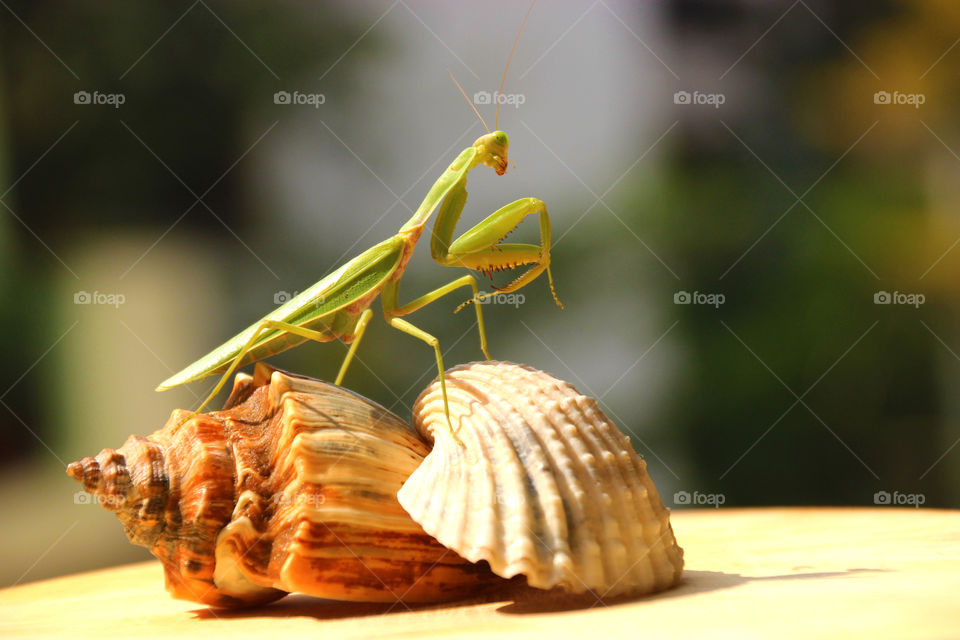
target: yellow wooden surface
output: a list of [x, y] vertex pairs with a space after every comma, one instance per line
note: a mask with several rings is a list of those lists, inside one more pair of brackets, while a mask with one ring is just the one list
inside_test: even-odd
[[605, 603], [589, 599], [576, 607], [524, 591], [474, 602], [408, 609], [405, 605], [357, 605], [292, 596], [260, 609], [226, 612], [168, 598], [163, 588], [160, 564], [144, 563], [24, 585], [0, 591], [0, 638], [53, 636], [79, 638], [205, 637], [238, 640], [245, 638], [384, 638], [516, 636], [609, 638], [820, 638], [825, 637], [960, 638], [960, 511], [877, 508], [873, 509], [767, 509], [679, 511], [671, 516], [677, 537], [685, 550], [686, 566], [684, 584], [667, 592], [627, 602]]

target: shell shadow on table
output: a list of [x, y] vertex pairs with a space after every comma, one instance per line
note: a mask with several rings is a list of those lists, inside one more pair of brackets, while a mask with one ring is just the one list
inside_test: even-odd
[[600, 609], [628, 604], [648, 603], [652, 604], [668, 599], [693, 597], [716, 591], [738, 587], [752, 582], [836, 578], [862, 573], [884, 571], [880, 569], [853, 568], [841, 571], [823, 571], [765, 576], [753, 576], [717, 571], [689, 570], [685, 572], [682, 582], [675, 587], [658, 593], [638, 597], [620, 596], [606, 598], [594, 592], [572, 594], [558, 589], [544, 590], [529, 587], [522, 578], [516, 578], [503, 586], [469, 599], [445, 603], [405, 603], [399, 600], [392, 603], [359, 603], [325, 600], [305, 595], [295, 594], [268, 605], [241, 609], [197, 609], [190, 612], [199, 620], [309, 617], [319, 620], [334, 620], [348, 618], [385, 615], [396, 612], [454, 609], [487, 605], [499, 605], [495, 612], [506, 615], [524, 615], [581, 611], [596, 608]]
[[853, 568], [841, 571], [795, 573], [767, 576], [747, 576], [740, 574], [717, 571], [695, 570], [685, 570], [681, 582], [671, 589], [639, 597], [617, 597], [609, 598], [594, 592], [575, 595], [547, 592], [529, 588], [519, 589], [513, 594], [515, 600], [499, 608], [497, 612], [507, 614], [526, 614], [549, 613], [615, 606], [630, 603], [647, 602], [654, 603], [669, 599], [691, 597], [720, 590], [738, 587], [752, 582], [765, 581], [798, 580], [842, 577], [865, 572], [884, 571], [879, 569]]

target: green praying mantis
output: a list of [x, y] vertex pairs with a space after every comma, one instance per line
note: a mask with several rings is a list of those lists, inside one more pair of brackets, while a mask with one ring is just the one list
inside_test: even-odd
[[[403, 318], [459, 288], [470, 287], [474, 295], [455, 309], [474, 303], [481, 349], [486, 359], [490, 359], [480, 302], [494, 294], [480, 294], [475, 277], [468, 274], [402, 305], [399, 301], [399, 285], [414, 250], [434, 210], [438, 210], [430, 241], [431, 256], [438, 264], [486, 272], [531, 265], [525, 272], [497, 292], [508, 293], [521, 289], [546, 271], [552, 296], [561, 308], [550, 269], [550, 220], [543, 200], [525, 197], [499, 209], [455, 240], [451, 240], [467, 199], [466, 182], [468, 172], [484, 164], [502, 176], [507, 170], [509, 137], [498, 129], [491, 132], [474, 105], [468, 101], [487, 132], [457, 156], [435, 183], [409, 221], [395, 235], [371, 247], [197, 361], [159, 384], [158, 392], [212, 375], [222, 374], [220, 380], [194, 414], [199, 412], [214, 398], [237, 368], [263, 359], [309, 341], [326, 342], [338, 339], [349, 346], [334, 383], [340, 386], [372, 315], [371, 304], [380, 295], [385, 319], [394, 328], [422, 340], [434, 349], [448, 425], [451, 429], [442, 354], [437, 338]], [[539, 214], [540, 245], [500, 242], [529, 215]], [[511, 49], [500, 92], [514, 53]], [[495, 130], [498, 124], [499, 104], [496, 111]]]

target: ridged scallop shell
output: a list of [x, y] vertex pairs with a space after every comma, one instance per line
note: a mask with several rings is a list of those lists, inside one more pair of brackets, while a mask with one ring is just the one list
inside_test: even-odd
[[395, 494], [430, 449], [413, 428], [377, 404], [340, 387], [258, 366], [253, 377], [239, 373], [226, 409], [185, 419], [189, 414], [176, 410], [165, 427], [148, 437], [131, 436], [122, 447], [71, 464], [67, 472], [119, 517], [131, 542], [148, 547], [164, 564], [167, 589], [176, 597], [219, 607], [268, 602], [294, 591], [327, 598], [368, 602], [437, 601], [462, 597], [498, 580], [484, 565], [471, 564], [437, 543], [400, 507]]
[[647, 593], [670, 587], [679, 581], [683, 567], [682, 550], [676, 543], [666, 510], [641, 458], [632, 447], [629, 440], [601, 411], [596, 402], [561, 380], [529, 367], [503, 362], [481, 362], [455, 367], [445, 373], [450, 417], [462, 446], [454, 439], [448, 427], [439, 383], [435, 381], [421, 394], [414, 407], [414, 423], [421, 434], [434, 440], [434, 448], [399, 491], [400, 504], [437, 540], [470, 561], [486, 560], [495, 574], [508, 578], [522, 573], [530, 586], [546, 589], [561, 587], [572, 593], [591, 591], [601, 597]]

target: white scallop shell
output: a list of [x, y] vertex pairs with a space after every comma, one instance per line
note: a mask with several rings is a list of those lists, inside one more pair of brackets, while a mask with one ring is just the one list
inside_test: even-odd
[[682, 550], [676, 543], [666, 510], [641, 458], [632, 447], [629, 440], [600, 410], [595, 400], [585, 396], [565, 382], [533, 368], [506, 362], [481, 362], [456, 367], [446, 372], [450, 417], [463, 447], [453, 437], [447, 425], [440, 386], [437, 380], [421, 394], [414, 407], [414, 423], [423, 436], [435, 439], [434, 448], [397, 493], [400, 503], [428, 534], [469, 561], [487, 560], [494, 573], [507, 578], [523, 573], [531, 586], [548, 589], [559, 586], [572, 593], [591, 591], [601, 597], [654, 592], [678, 583], [683, 568]]

